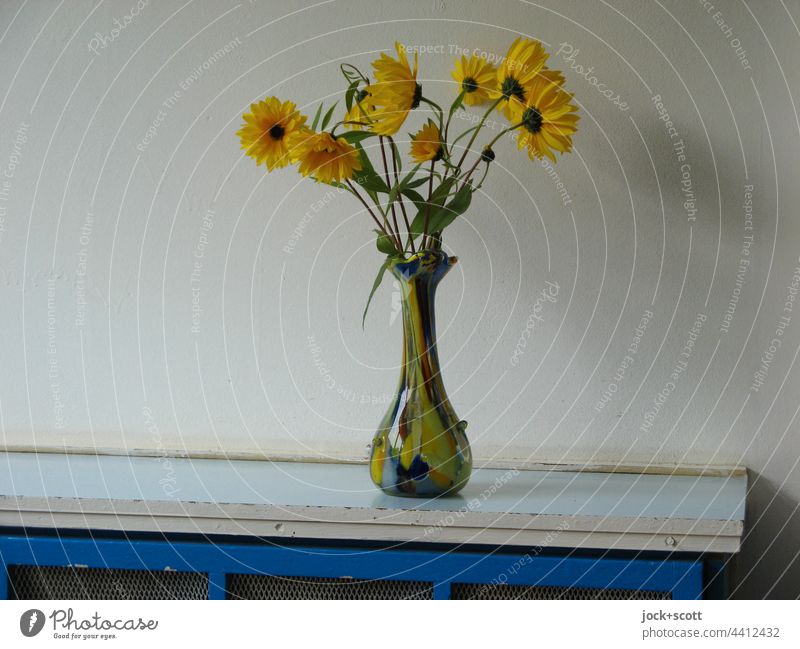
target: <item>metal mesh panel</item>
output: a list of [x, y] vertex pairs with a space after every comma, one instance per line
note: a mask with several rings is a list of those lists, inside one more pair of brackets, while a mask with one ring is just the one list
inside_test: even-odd
[[233, 574], [228, 577], [227, 590], [229, 599], [268, 599], [359, 600], [383, 599], [387, 600], [410, 599], [432, 599], [432, 583], [417, 581], [373, 580], [359, 580], [343, 578], [295, 577], [282, 577], [266, 575], [240, 574]]
[[208, 580], [206, 574], [168, 571], [153, 572], [145, 570], [108, 569], [65, 567], [44, 567], [28, 565], [9, 566], [9, 593], [11, 599], [124, 600], [208, 599]]
[[585, 599], [616, 600], [659, 600], [672, 599], [671, 593], [658, 591], [572, 587], [534, 586], [499, 584], [476, 584], [454, 583], [451, 587], [451, 599], [458, 600], [509, 600], [513, 599], [534, 600], [581, 600]]

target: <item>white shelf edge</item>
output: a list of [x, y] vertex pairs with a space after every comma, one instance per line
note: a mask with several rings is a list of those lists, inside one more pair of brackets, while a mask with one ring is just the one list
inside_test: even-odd
[[358, 541], [425, 542], [556, 547], [610, 550], [646, 550], [733, 553], [739, 551], [743, 525], [741, 521], [729, 521], [581, 516], [466, 513], [456, 518], [449, 512], [426, 511], [391, 511], [391, 517], [381, 518], [388, 510], [362, 508], [310, 507], [140, 501], [1, 496], [0, 501], [0, 526], [20, 526], [28, 528], [52, 528], [173, 533], [187, 533], [317, 539], [334, 538]]

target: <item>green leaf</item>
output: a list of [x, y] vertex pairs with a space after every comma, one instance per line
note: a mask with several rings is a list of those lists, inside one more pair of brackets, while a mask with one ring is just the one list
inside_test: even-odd
[[411, 224], [411, 230], [412, 236], [415, 240], [419, 236], [424, 232], [424, 225], [426, 216], [426, 207], [424, 206], [419, 209], [416, 215]]
[[371, 175], [368, 171], [361, 170], [354, 175], [354, 179], [359, 186], [363, 188], [369, 193], [388, 193], [389, 190], [384, 181], [373, 172]]
[[358, 68], [351, 64], [345, 63], [340, 65], [340, 69], [349, 83], [356, 80], [362, 80], [366, 83], [369, 83], [368, 79], [364, 76]]
[[362, 329], [364, 328], [366, 316], [372, 299], [374, 295], [381, 283], [386, 270], [387, 270], [392, 260], [391, 256], [387, 258], [381, 266], [375, 279], [364, 310], [362, 318]]
[[321, 113], [323, 106], [322, 102], [318, 108], [316, 112], [311, 126], [311, 130], [316, 130], [317, 124], [318, 124]]
[[341, 64], [340, 69], [343, 75], [348, 82], [352, 82], [352, 74], [349, 70], [348, 68], [348, 64]]
[[[399, 183], [402, 189], [411, 186], [417, 186], [419, 183], [416, 185], [411, 185], [412, 180], [414, 176], [420, 168], [421, 164], [417, 164]], [[423, 176], [420, 182], [425, 182], [428, 178], [427, 176]]]
[[452, 117], [457, 110], [463, 106], [463, 99], [466, 93], [462, 90], [453, 103], [450, 108], [448, 118], [448, 123]]
[[438, 186], [432, 193], [431, 202], [440, 205], [444, 203], [457, 178], [451, 176]]
[[413, 180], [407, 183], [404, 187], [404, 189], [412, 189], [417, 187], [427, 182], [429, 178], [425, 177], [421, 177]]
[[[406, 193], [406, 190], [428, 181], [428, 177], [426, 176], [414, 180], [414, 176], [422, 164], [417, 164], [411, 171], [396, 184], [392, 186], [389, 195], [389, 205], [397, 199], [399, 195], [404, 194], [415, 200], [412, 196]], [[411, 192], [421, 200], [425, 200], [415, 192]]]
[[351, 131], [348, 131], [336, 137], [343, 139], [349, 143], [354, 144], [362, 141], [371, 137], [377, 136], [373, 133], [368, 131], [360, 131], [355, 130]]
[[358, 88], [359, 83], [358, 79], [350, 83], [345, 94], [346, 111], [351, 111], [353, 98]]
[[459, 190], [448, 204], [438, 209], [435, 214], [431, 214], [429, 229], [430, 232], [441, 232], [459, 216], [467, 210], [471, 202], [473, 190], [472, 185], [468, 184]]
[[361, 170], [356, 173], [356, 179], [359, 185], [369, 191], [387, 193], [389, 192], [389, 188], [376, 172], [366, 152], [363, 148], [360, 143], [355, 143], [355, 147], [358, 151], [361, 164]]
[[402, 158], [398, 148], [392, 140], [392, 153], [397, 170], [400, 172], [402, 171]]
[[412, 189], [407, 187], [402, 190], [402, 194], [408, 198], [416, 205], [418, 209], [425, 204], [426, 200], [422, 195]]
[[324, 131], [326, 127], [330, 122], [335, 108], [338, 102], [335, 102], [331, 107], [326, 113], [323, 119], [320, 129], [322, 131]]
[[429, 233], [436, 231], [432, 226], [436, 214], [444, 203], [456, 179], [451, 176], [439, 185], [432, 193], [429, 207], [427, 200], [418, 201], [413, 199], [419, 210], [411, 225], [412, 234], [415, 238], [424, 232], [426, 216], [430, 208], [429, 227]]
[[400, 254], [392, 237], [379, 230], [375, 229], [373, 230], [377, 235], [376, 246], [379, 251], [390, 256]]

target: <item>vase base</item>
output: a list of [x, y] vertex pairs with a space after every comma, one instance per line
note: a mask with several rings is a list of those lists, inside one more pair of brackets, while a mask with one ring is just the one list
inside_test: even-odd
[[463, 484], [440, 492], [415, 492], [403, 491], [399, 489], [390, 487], [384, 487], [377, 485], [384, 494], [391, 496], [413, 499], [427, 499], [448, 498], [456, 496], [467, 485]]

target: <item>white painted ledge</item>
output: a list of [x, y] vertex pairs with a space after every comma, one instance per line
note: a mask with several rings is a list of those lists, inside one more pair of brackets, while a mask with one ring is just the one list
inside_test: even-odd
[[745, 511], [746, 475], [701, 476], [533, 470], [478, 469], [463, 492], [455, 497], [428, 501], [387, 496], [374, 489], [364, 465], [34, 453], [0, 453], [0, 526], [195, 533], [354, 540], [413, 541], [576, 548], [735, 553], [739, 549]]

